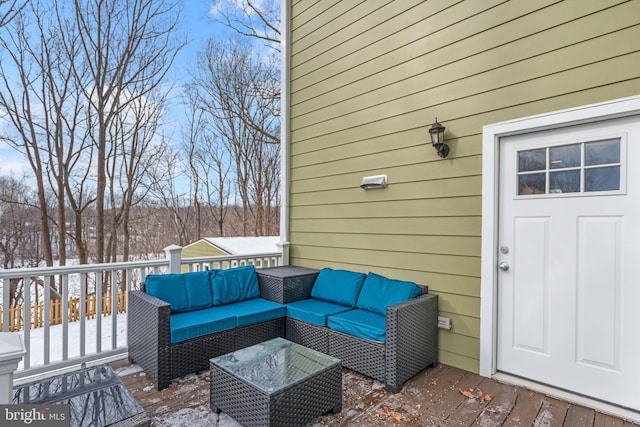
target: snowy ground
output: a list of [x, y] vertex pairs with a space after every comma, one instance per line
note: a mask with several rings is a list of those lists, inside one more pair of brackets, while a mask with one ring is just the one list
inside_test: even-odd
[[[33, 368], [44, 364], [44, 355], [45, 351], [44, 340], [44, 327], [36, 328], [30, 330], [30, 366]], [[63, 325], [52, 325], [50, 329], [50, 362], [53, 363], [63, 360]], [[68, 358], [80, 357], [80, 322], [68, 322]], [[90, 319], [85, 322], [85, 356], [96, 353], [97, 335], [97, 321], [94, 319]], [[112, 350], [112, 316], [102, 317], [101, 328], [101, 345], [103, 351]], [[115, 348], [126, 347], [127, 343], [127, 314], [117, 314], [117, 344]], [[19, 365], [19, 370], [23, 369], [24, 365], [24, 360]], [[24, 336], [24, 330], [20, 334]]]

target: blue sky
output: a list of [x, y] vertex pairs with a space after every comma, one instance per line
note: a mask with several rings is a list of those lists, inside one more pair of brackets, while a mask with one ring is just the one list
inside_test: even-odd
[[175, 76], [179, 78], [184, 75], [193, 64], [195, 60], [197, 52], [204, 47], [208, 38], [214, 34], [221, 34], [228, 30], [225, 26], [215, 21], [213, 15], [209, 12], [214, 3], [212, 0], [183, 0], [182, 25], [182, 29], [188, 37], [189, 43], [179, 54], [174, 67]]

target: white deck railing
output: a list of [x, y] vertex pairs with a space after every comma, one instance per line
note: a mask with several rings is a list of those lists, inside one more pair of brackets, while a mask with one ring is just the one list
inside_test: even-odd
[[[12, 280], [22, 282], [24, 286], [22, 308], [17, 314], [24, 318], [22, 331], [17, 332], [23, 335], [27, 352], [15, 375], [17, 379], [124, 354], [127, 352], [126, 337], [126, 314], [117, 314], [117, 292], [139, 289], [147, 274], [152, 274], [210, 269], [223, 269], [252, 264], [259, 268], [281, 265], [281, 253], [272, 253], [238, 256], [201, 257], [181, 259], [181, 246], [171, 246], [165, 249], [167, 257], [159, 260], [71, 266], [0, 270], [0, 286], [2, 290], [2, 331], [10, 332], [10, 284]], [[55, 280], [59, 294], [62, 306], [62, 318], [59, 325], [51, 325], [50, 317], [51, 293], [43, 290], [50, 289]], [[43, 301], [43, 327], [32, 329], [32, 306]], [[70, 297], [79, 297], [80, 314], [78, 322], [70, 322], [68, 304]], [[96, 296], [95, 319], [87, 319], [86, 305], [82, 303], [91, 294]], [[111, 308], [110, 313], [103, 313], [103, 299], [108, 299], [107, 306]], [[57, 334], [52, 336], [53, 328]]]

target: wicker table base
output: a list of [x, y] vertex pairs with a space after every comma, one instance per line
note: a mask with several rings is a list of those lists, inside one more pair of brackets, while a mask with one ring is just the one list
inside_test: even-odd
[[218, 412], [222, 410], [244, 426], [293, 426], [304, 425], [321, 415], [328, 412], [338, 413], [342, 408], [342, 389], [341, 362], [337, 359], [280, 338], [276, 338], [267, 342], [211, 359], [211, 380], [210, 403], [212, 410]]

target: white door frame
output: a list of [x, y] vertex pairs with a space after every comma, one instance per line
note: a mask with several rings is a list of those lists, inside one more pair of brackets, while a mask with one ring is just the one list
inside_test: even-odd
[[[483, 150], [482, 221], [481, 271], [480, 375], [488, 377], [501, 377], [496, 368], [497, 334], [497, 304], [498, 206], [499, 196], [498, 192], [499, 166], [499, 139], [506, 136], [564, 127], [640, 114], [640, 96], [634, 96], [529, 117], [488, 125], [483, 128]], [[509, 377], [509, 382], [532, 387], [530, 382]], [[632, 413], [624, 415], [638, 418], [638, 414]], [[589, 404], [581, 400], [581, 404]], [[610, 408], [612, 412], [620, 412]], [[563, 396], [570, 399], [571, 395]]]

